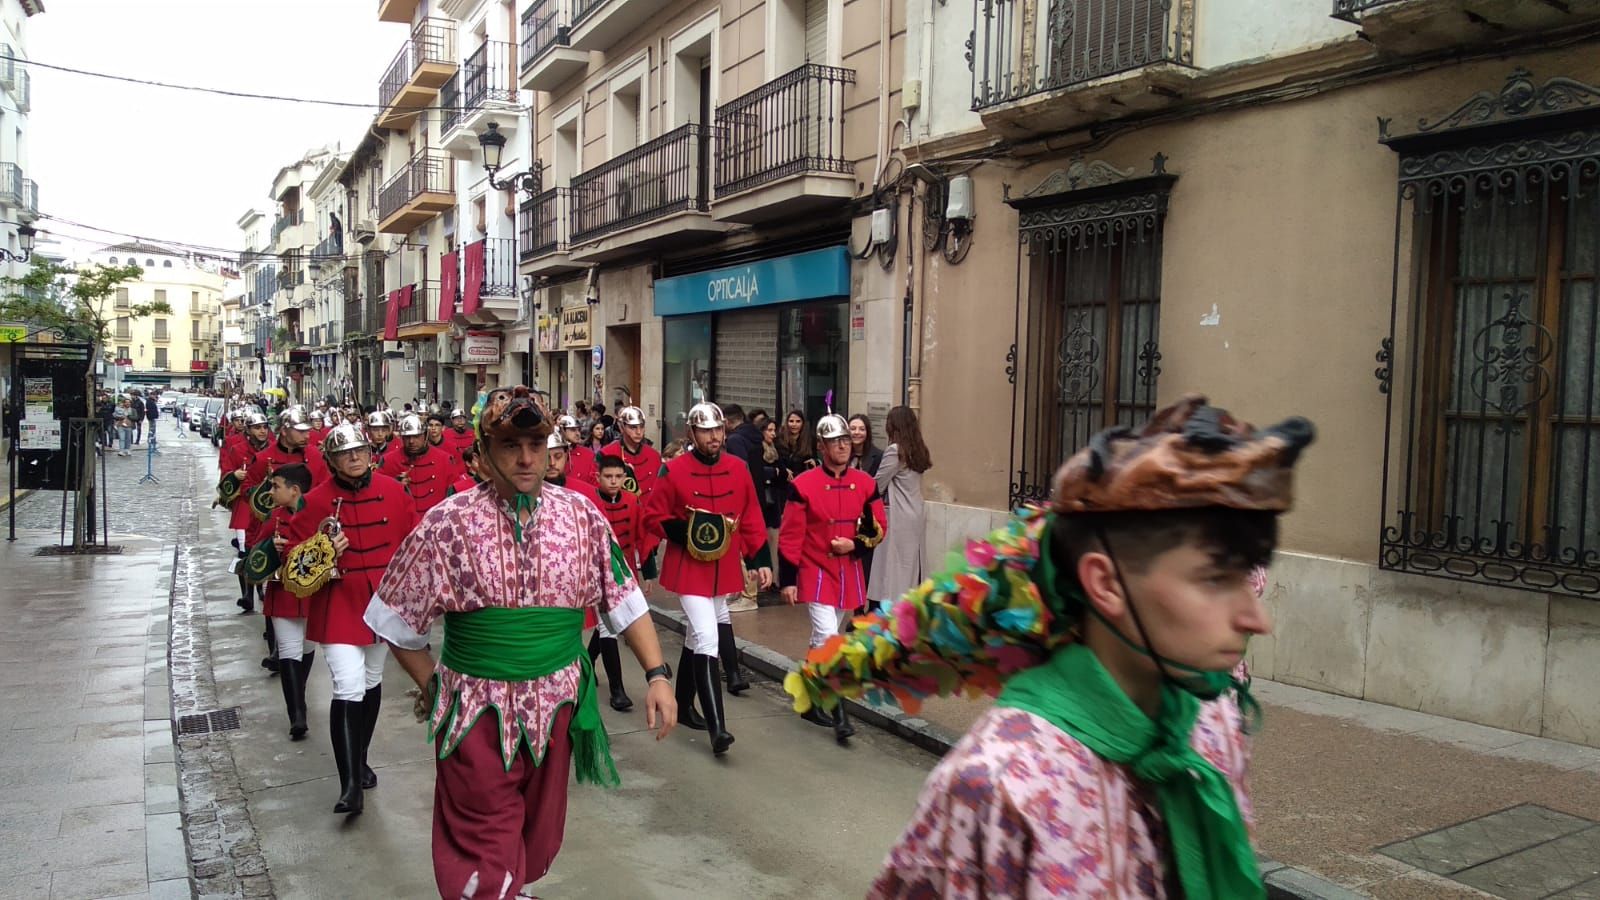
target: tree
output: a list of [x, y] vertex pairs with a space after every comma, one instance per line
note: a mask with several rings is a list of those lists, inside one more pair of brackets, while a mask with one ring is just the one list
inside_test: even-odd
[[[110, 338], [111, 323], [120, 316], [135, 317], [171, 313], [170, 304], [160, 301], [117, 308], [112, 301], [121, 285], [142, 279], [143, 269], [136, 265], [106, 265], [97, 263], [81, 268], [61, 265], [38, 258], [24, 276], [0, 278], [5, 290], [0, 299], [0, 320], [25, 322], [32, 330], [55, 330], [67, 339], [91, 343], [90, 361], [101, 359]], [[83, 441], [83, 457], [78, 460], [77, 471], [83, 474], [76, 489], [73, 531], [73, 547], [80, 550], [93, 537], [94, 469], [91, 451], [98, 441]], [[97, 395], [92, 366], [85, 390], [91, 404], [90, 419], [96, 421], [93, 408]]]

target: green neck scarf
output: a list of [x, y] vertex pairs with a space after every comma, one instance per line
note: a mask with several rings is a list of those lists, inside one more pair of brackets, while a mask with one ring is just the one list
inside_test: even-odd
[[1076, 643], [1058, 650], [1047, 663], [1013, 676], [999, 695], [997, 706], [1033, 712], [1066, 732], [1107, 762], [1129, 767], [1135, 777], [1153, 787], [1169, 837], [1171, 852], [1184, 896], [1190, 900], [1239, 900], [1266, 896], [1244, 821], [1229, 781], [1191, 746], [1189, 738], [1200, 708], [1200, 700], [1170, 683], [1163, 684], [1160, 717], [1152, 721], [1129, 699], [1089, 648]]
[[[599, 710], [595, 674], [582, 638], [584, 610], [558, 607], [505, 608], [491, 607], [463, 613], [449, 612], [444, 617], [444, 637], [439, 661], [451, 670], [464, 675], [499, 681], [528, 681], [556, 673], [577, 660], [581, 668], [577, 699], [568, 732], [573, 744], [573, 765], [578, 782], [616, 787], [620, 782]], [[454, 715], [460, 696], [450, 698], [448, 709]], [[441, 749], [441, 759], [453, 749], [448, 746]], [[511, 759], [502, 760], [509, 771]], [[525, 731], [528, 723], [519, 723]]]

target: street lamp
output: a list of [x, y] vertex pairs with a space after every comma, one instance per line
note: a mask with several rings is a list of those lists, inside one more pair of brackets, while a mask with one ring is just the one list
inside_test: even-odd
[[531, 197], [538, 194], [542, 188], [542, 164], [535, 161], [528, 171], [511, 175], [505, 179], [497, 181], [494, 176], [502, 168], [503, 154], [507, 139], [499, 130], [498, 123], [490, 121], [486, 131], [479, 135], [479, 143], [483, 150], [483, 166], [488, 175], [489, 185], [496, 190], [520, 189]]
[[28, 224], [21, 224], [16, 231], [22, 251], [20, 255], [12, 252], [5, 248], [0, 248], [0, 259], [23, 263], [28, 262], [35, 247], [36, 230]]

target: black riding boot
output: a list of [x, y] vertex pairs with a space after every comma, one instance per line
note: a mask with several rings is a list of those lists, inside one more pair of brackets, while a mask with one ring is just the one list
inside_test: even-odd
[[262, 667], [267, 669], [273, 674], [278, 674], [280, 670], [279, 660], [277, 658], [277, 648], [275, 636], [275, 630], [272, 617], [264, 617], [264, 629], [263, 636], [268, 648], [268, 655], [261, 660]]
[[804, 720], [823, 727], [835, 727], [836, 721], [833, 717], [819, 706], [821, 705], [813, 704], [811, 708], [800, 715]]
[[[305, 694], [311, 676], [315, 655], [315, 650], [304, 652], [300, 660], [295, 664], [298, 669], [300, 678], [296, 703], [300, 722], [305, 726], [308, 722], [308, 715]], [[296, 740], [301, 739], [295, 737], [291, 730], [291, 739]]]
[[591, 667], [595, 663], [601, 651], [601, 637], [597, 627], [592, 634], [587, 646], [587, 650], [591, 663]]
[[349, 701], [334, 699], [330, 705], [330, 733], [336, 764], [339, 774], [341, 791], [339, 799], [334, 808], [335, 813], [359, 815], [363, 808], [363, 797], [359, 774], [361, 751], [363, 711], [361, 701]]
[[834, 733], [837, 742], [842, 745], [847, 744], [847, 739], [855, 734], [855, 728], [850, 722], [846, 713], [845, 703], [842, 697], [835, 711], [834, 726]]
[[243, 560], [246, 555], [242, 551], [238, 554], [239, 560], [239, 570], [236, 574], [240, 589], [240, 595], [235, 604], [240, 608], [242, 614], [247, 614], [253, 612], [255, 591], [253, 586], [247, 579], [243, 569]]
[[714, 754], [718, 756], [725, 754], [736, 738], [725, 729], [725, 715], [723, 705], [722, 686], [718, 660], [712, 656], [694, 654], [692, 661], [696, 689], [703, 710], [703, 714]]
[[380, 684], [366, 691], [362, 704], [364, 716], [362, 724], [362, 738], [359, 768], [361, 787], [366, 790], [376, 788], [378, 781], [377, 775], [368, 764], [368, 752], [378, 718], [382, 697], [382, 686]]
[[604, 666], [610, 693], [610, 707], [617, 711], [629, 711], [634, 705], [624, 689], [619, 646], [617, 638], [599, 638], [599, 652]]
[[719, 654], [728, 692], [737, 696], [751, 687], [740, 669], [741, 654], [737, 646], [732, 625], [718, 623]]
[[676, 672], [675, 693], [678, 710], [678, 725], [694, 730], [706, 730], [706, 722], [696, 711], [694, 707], [696, 690], [692, 662], [694, 655], [686, 646], [682, 649], [679, 665]]
[[280, 681], [290, 724], [289, 735], [292, 741], [303, 740], [307, 732], [306, 713], [304, 704], [305, 684], [305, 673], [300, 660], [283, 660], [280, 667]]

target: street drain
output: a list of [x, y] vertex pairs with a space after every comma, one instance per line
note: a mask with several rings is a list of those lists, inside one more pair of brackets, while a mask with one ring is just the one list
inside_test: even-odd
[[199, 735], [239, 729], [241, 725], [238, 706], [219, 710], [181, 716], [178, 720], [178, 732], [180, 736], [189, 735]]
[[92, 544], [76, 548], [70, 545], [54, 545], [42, 547], [35, 550], [33, 555], [39, 557], [81, 555], [123, 555], [123, 547], [118, 545]]

